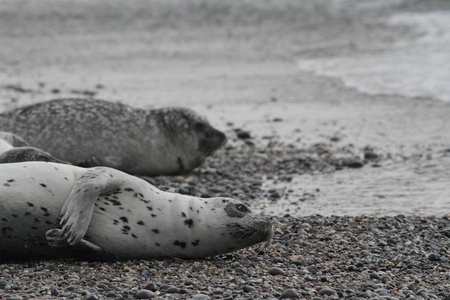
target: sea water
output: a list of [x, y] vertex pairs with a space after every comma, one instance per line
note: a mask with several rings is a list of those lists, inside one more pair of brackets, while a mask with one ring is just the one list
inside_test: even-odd
[[304, 71], [309, 71], [321, 76], [340, 78], [347, 86], [371, 95], [400, 95], [408, 97], [429, 97], [439, 99], [450, 103], [450, 11], [436, 11], [432, 12], [407, 12], [395, 14], [386, 19], [379, 21], [392, 28], [406, 26], [414, 33], [407, 37], [399, 35], [398, 38], [389, 43], [385, 43], [370, 51], [352, 51], [348, 54], [327, 56], [316, 58], [308, 58], [300, 57], [297, 62], [300, 69]]

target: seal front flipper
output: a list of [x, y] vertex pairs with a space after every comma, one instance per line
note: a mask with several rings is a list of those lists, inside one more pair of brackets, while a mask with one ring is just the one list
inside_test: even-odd
[[74, 164], [81, 167], [89, 168], [92, 167], [101, 166], [103, 165], [101, 161], [96, 157], [94, 156], [92, 156], [84, 160], [78, 161]]
[[66, 247], [75, 247], [78, 252], [84, 254], [85, 258], [88, 258], [104, 260], [111, 260], [115, 258], [113, 254], [106, 250], [86, 240], [81, 239], [79, 243], [74, 246], [70, 246], [67, 241], [62, 230], [60, 229], [51, 229], [46, 232], [46, 239], [49, 246], [61, 248]]
[[135, 166], [132, 161], [134, 161], [132, 157], [125, 159], [122, 157], [110, 155], [111, 156], [106, 156], [99, 158], [95, 156], [92, 156], [84, 160], [77, 162], [75, 165], [86, 168], [88, 168], [100, 166], [104, 166], [116, 169], [121, 169], [125, 166], [128, 168], [133, 169]]
[[69, 244], [72, 245], [79, 243], [84, 236], [89, 226], [94, 209], [95, 203], [100, 195], [108, 194], [118, 188], [124, 182], [117, 176], [120, 171], [105, 167], [98, 167], [87, 169], [79, 174], [75, 181], [74, 185], [67, 200], [65, 201], [60, 214], [61, 219], [60, 223], [62, 226], [63, 234]]

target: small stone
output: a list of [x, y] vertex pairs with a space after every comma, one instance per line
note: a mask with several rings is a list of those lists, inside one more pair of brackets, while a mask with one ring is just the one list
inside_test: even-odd
[[388, 292], [388, 290], [384, 288], [379, 288], [374, 291], [374, 292], [379, 295], [384, 296], [389, 295]]
[[188, 299], [195, 300], [207, 300], [212, 299], [207, 295], [201, 294], [197, 294], [195, 295], [194, 295], [190, 298]]
[[427, 258], [429, 259], [427, 260], [434, 261], [440, 261], [441, 259], [440, 255], [436, 253], [430, 253]]
[[369, 277], [372, 279], [376, 279], [380, 280], [382, 278], [376, 273], [370, 273]]
[[272, 267], [274, 268], [270, 268], [268, 271], [269, 274], [274, 276], [279, 275], [283, 275], [284, 273], [285, 272], [281, 269], [277, 267]]
[[342, 165], [349, 168], [359, 168], [363, 167], [363, 163], [357, 158], [348, 158], [343, 160]]
[[151, 299], [155, 297], [155, 294], [153, 292], [143, 289], [145, 290], [139, 290], [136, 294], [136, 299]]
[[441, 233], [445, 236], [450, 238], [450, 227], [447, 227], [443, 229]]
[[111, 298], [116, 296], [116, 292], [114, 291], [109, 291], [106, 295], [106, 297]]
[[85, 299], [88, 300], [97, 300], [99, 299], [96, 295], [92, 294], [88, 294], [90, 295], [87, 295]]
[[155, 284], [154, 283], [150, 283], [146, 285], [144, 289], [147, 290], [149, 290], [153, 292], [157, 291], [157, 288]]
[[298, 299], [300, 298], [298, 294], [292, 289], [289, 289], [285, 291], [281, 294], [280, 299], [289, 298], [294, 299]]
[[172, 286], [173, 287], [170, 287], [164, 290], [165, 293], [170, 293], [174, 294], [175, 293], [177, 294], [182, 293], [180, 289], [176, 287]]
[[252, 286], [248, 285], [243, 285], [242, 288], [244, 292], [248, 292], [247, 293], [256, 291], [256, 288]]
[[349, 265], [351, 266], [348, 266], [347, 270], [350, 271], [357, 271], [358, 268], [354, 265]]
[[374, 160], [378, 159], [378, 155], [376, 153], [372, 152], [365, 152], [364, 155], [364, 159], [367, 160]]
[[51, 291], [51, 295], [53, 296], [57, 296], [61, 293], [60, 292], [58, 289], [54, 288], [52, 288]]
[[318, 294], [321, 296], [331, 296], [337, 293], [336, 292], [336, 291], [332, 289], [327, 288], [323, 288], [325, 289], [320, 290]]
[[235, 129], [235, 132], [238, 138], [241, 139], [247, 139], [251, 138], [250, 133], [241, 129]]

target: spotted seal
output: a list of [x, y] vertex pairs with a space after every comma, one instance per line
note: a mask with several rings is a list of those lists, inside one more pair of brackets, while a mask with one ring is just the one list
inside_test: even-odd
[[226, 138], [224, 134], [211, 126], [205, 119], [188, 108], [168, 108], [145, 110], [118, 103], [114, 103], [102, 100], [82, 99], [57, 99], [23, 107], [0, 114], [0, 130], [10, 131], [22, 137], [33, 146], [48, 152], [54, 156], [78, 166], [90, 167], [95, 166], [108, 166], [135, 175], [170, 175], [192, 170], [201, 164], [207, 156], [225, 144]]
[[0, 164], [7, 163], [17, 162], [34, 161], [43, 161], [50, 162], [69, 163], [64, 161], [57, 159], [47, 152], [41, 150], [34, 147], [30, 147], [26, 141], [22, 138], [14, 134], [7, 132], [0, 132]]
[[200, 258], [233, 251], [269, 240], [273, 233], [271, 223], [268, 218], [251, 212], [250, 208], [240, 201], [229, 198], [201, 198], [166, 192], [159, 190], [144, 180], [108, 167], [81, 168], [76, 166], [53, 163], [36, 162], [0, 164], [0, 258], [8, 259], [73, 257], [87, 259], [115, 260], [130, 259], [146, 259], [167, 257]]

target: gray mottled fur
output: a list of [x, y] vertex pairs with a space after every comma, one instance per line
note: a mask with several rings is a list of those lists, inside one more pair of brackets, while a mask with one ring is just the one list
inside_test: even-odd
[[0, 130], [13, 132], [22, 137], [32, 146], [47, 151], [52, 155], [73, 164], [88, 167], [101, 165], [115, 168], [131, 174], [144, 175], [159, 175], [180, 173], [191, 170], [200, 165], [208, 155], [222, 146], [226, 141], [225, 135], [211, 126], [206, 120], [189, 109], [181, 108], [169, 108], [150, 110], [135, 108], [122, 104], [99, 100], [75, 99], [57, 99], [20, 108], [0, 114]]

